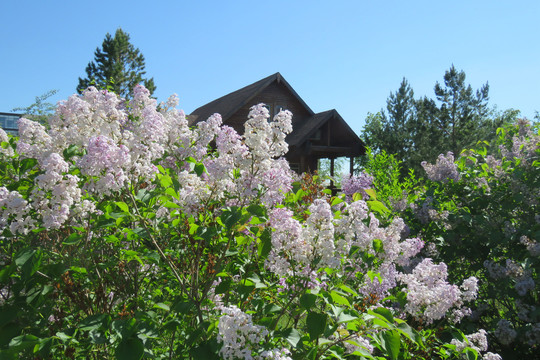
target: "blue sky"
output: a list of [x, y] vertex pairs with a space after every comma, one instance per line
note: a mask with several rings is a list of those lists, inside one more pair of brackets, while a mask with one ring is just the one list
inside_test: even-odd
[[157, 88], [155, 95], [161, 102], [174, 92], [180, 96], [180, 107], [188, 113], [205, 103], [279, 71], [310, 107], [317, 112], [335, 108], [356, 132], [360, 134], [367, 112], [377, 112], [383, 107], [390, 92], [397, 90], [403, 77], [408, 79], [417, 97], [426, 95], [432, 97], [435, 81], [441, 82], [445, 71], [453, 64], [467, 74], [467, 81], [476, 89], [490, 82], [490, 104], [501, 110], [512, 108], [521, 110], [523, 116], [531, 118], [540, 107], [540, 1], [460, 1], [338, 1], [234, 1], [113, 1], [45, 1], [5, 0], [0, 3], [3, 24], [0, 30], [0, 111], [9, 111], [15, 107], [30, 105], [36, 96], [52, 89], [60, 90], [50, 101], [54, 102], [65, 99], [75, 91], [79, 77], [85, 77], [85, 68], [108, 31], [112, 35], [119, 26], [131, 35], [131, 42], [145, 55], [147, 75], [154, 78]]

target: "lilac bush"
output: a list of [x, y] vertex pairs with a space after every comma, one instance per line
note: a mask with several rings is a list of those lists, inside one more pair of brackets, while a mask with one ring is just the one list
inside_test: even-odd
[[436, 250], [431, 256], [447, 264], [449, 277], [452, 282], [464, 281], [468, 276], [478, 277], [478, 285], [471, 283], [466, 287], [472, 288], [478, 286], [478, 295], [469, 317], [463, 324], [463, 329], [474, 327], [484, 329], [494, 349], [503, 356], [527, 358], [537, 353], [540, 346], [538, 331], [540, 326], [539, 299], [540, 292], [538, 239], [540, 234], [539, 208], [540, 204], [540, 136], [538, 129], [525, 120], [520, 120], [515, 124], [498, 131], [499, 139], [495, 145], [480, 141], [476, 148], [464, 151], [456, 160], [450, 152], [445, 156], [441, 154], [434, 165], [423, 163], [428, 179], [424, 185], [416, 189], [407, 207], [400, 207], [400, 214], [405, 217], [413, 233], [419, 235]]
[[[243, 136], [223, 124], [218, 113], [190, 128], [183, 112], [176, 109], [177, 96], [159, 105], [144, 87], [136, 87], [132, 101], [126, 101], [109, 92], [91, 88], [60, 103], [47, 128], [24, 118], [19, 121], [19, 139], [1, 133], [0, 242], [2, 250], [0, 277], [1, 330], [0, 355], [6, 358], [94, 358], [140, 359], [144, 358], [227, 359], [322, 359], [333, 358], [402, 359], [458, 356], [472, 350], [475, 356], [488, 350], [483, 345], [471, 350], [441, 339], [459, 334], [447, 320], [458, 321], [467, 311], [467, 303], [475, 300], [477, 285], [475, 277], [463, 278], [460, 286], [450, 283], [445, 265], [420, 256], [425, 241], [412, 235], [402, 219], [391, 215], [370, 189], [370, 176], [348, 179], [344, 187], [346, 194], [332, 197], [313, 183], [300, 182], [282, 157], [287, 151], [286, 135], [292, 131], [291, 113], [284, 110], [269, 121], [269, 112], [262, 103], [251, 108]], [[526, 269], [520, 276], [520, 292], [532, 292]], [[536, 242], [523, 239], [534, 252]]]

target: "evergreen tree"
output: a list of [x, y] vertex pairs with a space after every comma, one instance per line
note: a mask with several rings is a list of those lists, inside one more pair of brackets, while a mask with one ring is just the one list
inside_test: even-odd
[[79, 84], [76, 90], [80, 93], [91, 85], [101, 89], [109, 89], [124, 98], [130, 98], [134, 87], [142, 82], [152, 95], [156, 88], [153, 78], [147, 79], [142, 79], [145, 72], [145, 63], [144, 56], [140, 53], [139, 49], [134, 47], [129, 41], [129, 35], [119, 28], [116, 32], [114, 38], [108, 33], [107, 33], [101, 49], [97, 48], [94, 54], [95, 56], [94, 61], [90, 62], [86, 68], [87, 77], [83, 79], [79, 77]]
[[383, 110], [376, 114], [369, 114], [364, 129], [364, 136], [368, 144], [375, 144], [382, 145], [387, 152], [395, 155], [398, 160], [402, 161], [407, 157], [407, 153], [412, 146], [411, 139], [409, 135], [410, 131], [409, 127], [411, 120], [414, 116], [414, 94], [412, 89], [404, 77], [399, 89], [395, 93], [391, 93], [387, 101], [386, 112]]
[[368, 115], [363, 131], [363, 136], [367, 145], [375, 152], [383, 150], [395, 156], [403, 165], [402, 176], [411, 169], [422, 175], [421, 161], [434, 162], [439, 154], [451, 151], [457, 156], [462, 150], [473, 145], [480, 140], [490, 140], [494, 138], [496, 128], [515, 119], [519, 112], [515, 110], [508, 110], [500, 114], [488, 108], [489, 88], [487, 83], [475, 92], [470, 85], [466, 85], [464, 71], [457, 71], [453, 65], [445, 74], [443, 84], [437, 82], [434, 88], [435, 100], [425, 97], [415, 100], [413, 91], [406, 79], [402, 80], [398, 91], [390, 94], [387, 102], [386, 111]]
[[434, 88], [435, 95], [440, 104], [437, 118], [436, 125], [443, 134], [440, 144], [450, 151], [457, 155], [461, 150], [474, 144], [479, 140], [487, 140], [480, 137], [487, 136], [486, 130], [491, 128], [490, 124], [492, 120], [487, 117], [489, 109], [487, 107], [489, 87], [487, 83], [474, 93], [472, 87], [465, 84], [466, 74], [462, 71], [457, 71], [453, 65], [450, 69], [444, 73], [444, 86], [437, 82]]

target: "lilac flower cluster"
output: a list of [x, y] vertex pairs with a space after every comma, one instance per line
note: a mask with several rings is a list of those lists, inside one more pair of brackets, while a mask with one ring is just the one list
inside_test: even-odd
[[45, 172], [36, 178], [37, 185], [32, 191], [32, 207], [42, 216], [43, 226], [49, 229], [58, 229], [70, 218], [70, 210], [73, 205], [79, 204], [82, 195], [79, 186], [79, 179], [76, 175], [67, 174], [69, 166], [62, 156], [56, 153], [52, 153], [40, 162], [40, 166]]
[[[251, 315], [245, 313], [235, 306], [226, 307], [224, 306], [220, 308], [222, 314], [219, 319], [218, 330], [218, 341], [222, 343], [220, 354], [224, 359], [234, 360], [235, 359], [242, 359], [249, 360], [254, 359], [253, 352], [259, 349], [260, 344], [268, 334], [268, 330], [265, 327], [253, 324]], [[265, 353], [267, 358], [271, 358], [269, 353]]]
[[399, 276], [400, 281], [407, 286], [407, 303], [404, 309], [412, 315], [420, 318], [429, 323], [444, 317], [451, 308], [456, 307], [460, 307], [464, 301], [469, 301], [475, 299], [478, 288], [476, 278], [470, 278], [465, 280], [462, 286], [463, 293], [457, 285], [451, 285], [446, 281], [447, 275], [447, 267], [444, 263], [434, 264], [431, 259], [427, 258], [420, 262], [410, 274], [403, 274]]
[[23, 197], [21, 194], [16, 191], [10, 191], [5, 187], [3, 185], [0, 189], [0, 233], [7, 227], [14, 234], [27, 234], [34, 226], [35, 221], [28, 215], [30, 208], [27, 201]]
[[454, 339], [451, 342], [451, 344], [455, 345], [458, 352], [462, 351], [467, 347], [471, 348], [475, 350], [482, 356], [481, 359], [484, 360], [502, 360], [501, 356], [497, 354], [489, 352], [486, 352], [488, 348], [487, 333], [484, 329], [481, 329], [476, 333], [464, 336], [467, 338], [463, 341], [461, 341]]
[[0, 161], [1, 159], [2, 161], [4, 157], [11, 157], [15, 154], [14, 153], [13, 149], [9, 146], [4, 147], [1, 144], [9, 141], [8, 135], [7, 134], [4, 130], [0, 128]]
[[113, 140], [102, 135], [90, 138], [87, 149], [87, 153], [78, 161], [78, 165], [84, 175], [88, 175], [95, 178], [85, 185], [89, 191], [106, 195], [121, 189], [129, 179], [126, 175], [126, 169], [129, 165], [131, 160], [129, 150], [125, 145], [116, 145]]
[[454, 155], [452, 152], [448, 152], [446, 156], [440, 154], [437, 159], [435, 165], [429, 164], [424, 161], [421, 164], [426, 172], [429, 179], [433, 181], [445, 182], [445, 184], [449, 180], [458, 181], [460, 177], [457, 166], [454, 162]]
[[350, 200], [355, 193], [360, 193], [364, 199], [368, 199], [369, 197], [365, 191], [367, 189], [371, 188], [373, 183], [373, 177], [365, 172], [363, 172], [357, 176], [349, 174], [343, 174], [341, 182], [341, 187], [343, 192], [348, 197], [346, 198]]
[[[79, 178], [46, 168], [50, 162], [45, 161], [52, 154], [60, 154], [71, 146], [76, 146], [84, 155], [72, 158], [87, 180], [82, 189], [98, 197], [110, 195], [139, 182], [152, 180], [157, 172], [156, 161], [172, 168], [184, 161], [184, 166], [178, 169], [177, 180], [182, 186], [179, 192], [179, 199], [174, 200], [188, 213], [195, 213], [201, 210], [201, 204], [211, 196], [216, 200], [228, 199], [230, 205], [244, 205], [256, 198], [270, 209], [283, 200], [284, 194], [292, 188], [293, 173], [284, 159], [279, 159], [288, 149], [285, 136], [292, 131], [292, 113], [283, 110], [269, 122], [267, 109], [261, 104], [252, 108], [246, 126], [245, 135], [241, 136], [232, 128], [223, 125], [218, 113], [199, 123], [195, 129], [189, 129], [184, 113], [175, 109], [179, 99], [174, 95], [158, 109], [156, 102], [143, 86], [138, 85], [134, 90], [134, 98], [127, 103], [111, 93], [90, 87], [80, 95], [74, 95], [59, 104], [55, 114], [49, 121], [50, 130], [35, 122], [24, 118], [19, 120], [20, 139], [17, 145], [17, 150], [21, 157], [38, 159], [39, 167], [46, 173], [40, 178], [41, 188], [33, 193], [34, 198], [29, 201], [30, 206], [44, 218], [50, 219], [45, 223], [48, 228], [57, 228], [72, 215], [80, 215], [93, 208], [82, 200], [78, 186]], [[199, 177], [185, 161], [191, 157], [205, 165], [205, 172]], [[60, 188], [65, 189], [64, 199], [59, 201]], [[210, 145], [214, 140], [216, 145], [214, 151]], [[50, 198], [52, 190], [56, 197]]]

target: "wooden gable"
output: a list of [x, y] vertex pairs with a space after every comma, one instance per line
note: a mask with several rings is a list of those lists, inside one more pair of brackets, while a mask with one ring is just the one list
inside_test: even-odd
[[317, 169], [317, 163], [320, 158], [350, 157], [352, 170], [352, 158], [365, 154], [365, 147], [362, 141], [352, 130], [335, 109], [319, 113], [314, 113], [282, 76], [279, 72], [211, 102], [196, 109], [188, 118], [191, 125], [204, 120], [215, 113], [221, 114], [224, 124], [231, 126], [241, 134], [244, 130], [244, 123], [248, 117], [249, 111], [252, 106], [261, 103], [267, 104], [272, 117], [282, 108], [293, 112], [293, 131], [286, 139], [289, 145], [289, 151], [286, 155], [287, 160], [291, 163], [291, 167], [298, 172], [313, 171]]

